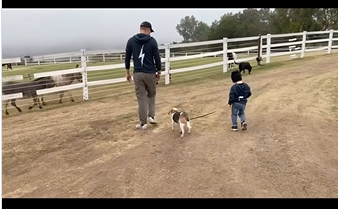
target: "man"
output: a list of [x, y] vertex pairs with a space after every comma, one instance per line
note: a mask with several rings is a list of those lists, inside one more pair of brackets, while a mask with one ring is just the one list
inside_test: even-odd
[[136, 128], [145, 129], [147, 128], [147, 120], [149, 119], [150, 124], [157, 124], [155, 117], [155, 107], [156, 85], [160, 78], [161, 72], [161, 59], [159, 53], [157, 41], [149, 35], [153, 32], [152, 25], [146, 21], [141, 23], [140, 28], [140, 32], [129, 39], [126, 46], [125, 63], [126, 73], [126, 77], [127, 81], [131, 82], [130, 65], [131, 56], [133, 56], [133, 62], [134, 66], [133, 77], [135, 87], [135, 91], [138, 102], [138, 110], [139, 118], [140, 122], [136, 126]]

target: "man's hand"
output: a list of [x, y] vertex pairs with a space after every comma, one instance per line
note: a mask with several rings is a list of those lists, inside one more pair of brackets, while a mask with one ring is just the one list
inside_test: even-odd
[[160, 72], [157, 72], [156, 77], [156, 81], [158, 82], [160, 80], [161, 74]]
[[126, 70], [126, 80], [129, 82], [133, 81], [132, 80], [130, 73], [130, 71], [128, 70]]

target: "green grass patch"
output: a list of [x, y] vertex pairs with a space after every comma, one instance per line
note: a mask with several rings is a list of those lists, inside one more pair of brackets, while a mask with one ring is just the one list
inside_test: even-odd
[[[2, 75], [3, 77], [7, 76], [20, 75], [27, 76], [27, 74], [31, 74], [32, 75], [35, 73], [47, 72], [54, 71], [70, 69], [75, 68], [76, 64], [81, 64], [79, 63], [64, 63], [60, 64], [42, 65], [20, 66], [13, 66], [14, 70], [11, 71], [5, 70], [3, 70], [7, 68], [3, 67]], [[115, 62], [93, 62], [87, 63], [87, 66], [97, 66], [106, 65], [119, 64], [124, 62], [117, 61]]]
[[[215, 67], [187, 72], [172, 74], [172, 79], [170, 85], [164, 85], [164, 76], [162, 77], [158, 87], [160, 92], [160, 88], [168, 88], [173, 87], [178, 88], [182, 85], [209, 85], [214, 81], [223, 80], [225, 79], [230, 81], [230, 73], [223, 73], [223, 65]], [[110, 98], [111, 101], [119, 101], [118, 97], [125, 94], [133, 94], [134, 90], [133, 83], [123, 82], [122, 83], [94, 86], [89, 87], [89, 101], [87, 102], [101, 100], [105, 98]], [[258, 67], [255, 61], [250, 62], [254, 69], [253, 74], [263, 73], [266, 71], [275, 69], [285, 65], [292, 67], [294, 65], [298, 65], [308, 59], [315, 59], [319, 56], [308, 56], [302, 59], [291, 60], [288, 56], [271, 58], [271, 63], [269, 64]], [[89, 81], [124, 77], [125, 73], [124, 69], [116, 69], [112, 70], [106, 70], [93, 72], [89, 72]], [[207, 64], [220, 61], [223, 59], [218, 57], [212, 58], [201, 58], [190, 60], [179, 61], [170, 63], [174, 66], [179, 67], [181, 65], [185, 67], [189, 67]], [[74, 105], [82, 101], [82, 88], [70, 90], [76, 102], [74, 103], [70, 103], [67, 93], [64, 96], [62, 106], [67, 105]], [[52, 93], [44, 95], [45, 101], [49, 104], [43, 108], [45, 109], [53, 109], [59, 107], [57, 93]], [[55, 66], [64, 68], [65, 69], [74, 67], [74, 64], [70, 65], [66, 64], [59, 65], [45, 66], [35, 66], [27, 71], [32, 72], [36, 70], [45, 72], [53, 70], [61, 70]], [[23, 99], [17, 101], [18, 106], [21, 107], [27, 106], [32, 104], [32, 99]], [[16, 115], [14, 107], [9, 106], [11, 115]], [[108, 64], [112, 63], [95, 63], [97, 65]], [[242, 75], [244, 78], [249, 75], [247, 73]], [[42, 69], [36, 69], [40, 67], [46, 67]], [[234, 69], [238, 69], [236, 65]], [[3, 110], [4, 108], [4, 101], [3, 103]]]
[[[14, 71], [3, 71], [2, 74], [3, 77], [7, 76], [20, 75], [27, 77], [27, 74], [33, 75], [35, 73], [62, 70], [70, 69], [75, 67], [76, 63], [67, 63], [63, 64], [42, 65], [28, 66], [14, 66]], [[172, 70], [202, 65], [223, 61], [223, 57], [206, 57], [193, 59], [188, 60], [176, 61], [171, 62], [171, 68]], [[111, 79], [123, 77], [125, 76], [125, 68], [115, 69], [98, 71], [94, 71], [88, 72], [88, 80], [93, 81], [107, 79]], [[280, 66], [287, 64], [295, 63], [300, 59], [290, 60], [288, 56], [284, 56], [282, 57], [273, 57], [270, 64], [257, 67], [256, 61], [250, 61], [251, 65], [254, 67], [254, 71], [258, 71], [265, 70], [272, 68], [277, 65]], [[103, 62], [87, 63], [88, 66], [95, 66], [106, 65], [119, 64], [124, 62], [118, 61], [114, 62]], [[255, 55], [239, 54], [237, 58], [242, 58], [254, 56]], [[205, 69], [211, 72], [216, 69], [222, 69], [222, 66], [213, 68]], [[191, 72], [186, 72], [188, 76], [190, 73], [195, 74], [198, 71], [193, 71]], [[308, 56], [301, 60], [307, 59], [311, 55], [306, 55]], [[204, 70], [197, 70], [200, 72], [204, 72]], [[22, 81], [27, 81], [29, 78], [24, 78], [26, 79]], [[236, 64], [234, 68], [237, 68]]]
[[[68, 63], [64, 64], [43, 65], [29, 66], [19, 67], [12, 71], [3, 71], [2, 74], [3, 77], [8, 76], [18, 75], [22, 75], [26, 78], [21, 82], [25, 82], [29, 80], [27, 76], [29, 73], [32, 77], [34, 73], [46, 72], [62, 70], [70, 69], [75, 67], [76, 63]], [[216, 62], [222, 61], [222, 57], [206, 57], [204, 58], [199, 58], [187, 60], [179, 61], [175, 61], [171, 62], [171, 70], [182, 68], [208, 64]], [[92, 71], [88, 72], [88, 81], [92, 81], [108, 79], [120, 78], [125, 76], [125, 71], [124, 67], [119, 69], [115, 69], [96, 71]], [[96, 63], [88, 63], [87, 66], [95, 66], [106, 65], [119, 64], [122, 62], [98, 62]]]
[[[230, 71], [238, 69], [238, 66], [235, 66], [234, 69], [228, 71], [228, 73], [223, 73], [223, 66], [218, 66], [216, 67], [210, 68], [193, 71], [172, 74], [172, 80], [169, 86], [171, 85], [182, 84], [196, 85], [199, 84], [204, 85], [209, 82], [226, 79], [230, 79]], [[263, 64], [262, 66], [258, 67], [256, 61], [250, 61], [250, 63], [253, 68], [252, 73], [256, 74], [263, 73], [267, 71], [275, 69], [286, 65], [290, 67], [298, 65], [307, 60], [311, 60], [317, 58], [313, 56], [309, 56], [302, 59], [294, 59], [292, 60], [288, 57], [280, 57], [271, 59], [271, 63], [267, 64]], [[244, 79], [248, 74], [246, 70], [246, 73], [242, 75]], [[164, 84], [164, 77], [161, 82], [161, 84]]]
[[[159, 88], [163, 88], [172, 86], [187, 85], [206, 85], [211, 82], [224, 79], [230, 79], [230, 73], [223, 73], [223, 66], [217, 66], [217, 67], [202, 69], [199, 70], [172, 74], [172, 77], [170, 85], [164, 85], [164, 75], [159, 83]], [[105, 85], [99, 86], [89, 87], [89, 93], [90, 99], [96, 98], [107, 97], [114, 95], [120, 95], [126, 93], [132, 93], [134, 90], [131, 84], [127, 82], [122, 83]], [[272, 59], [270, 64], [257, 67], [257, 63], [254, 61], [250, 62], [254, 69], [253, 74], [264, 73], [265, 71], [272, 70], [285, 65], [291, 66], [294, 65], [298, 65], [305, 60], [309, 59], [313, 59], [313, 57], [305, 57], [307, 58], [291, 60], [285, 63], [285, 59]], [[206, 64], [207, 63], [194, 63], [193, 67], [194, 66]], [[125, 77], [124, 71], [119, 77]], [[248, 76], [248, 73], [242, 75], [244, 77]], [[191, 65], [186, 67], [193, 66]], [[109, 72], [112, 73], [112, 71]]]
[[[20, 82], [25, 82], [29, 80], [28, 75], [29, 73], [32, 77], [34, 73], [47, 72], [53, 71], [64, 70], [68, 69], [75, 68], [76, 64], [80, 63], [64, 63], [62, 64], [41, 65], [23, 66], [13, 66], [14, 70], [12, 71], [7, 71], [3, 66], [2, 77], [17, 75], [22, 75], [25, 79]], [[174, 61], [170, 62], [172, 70], [183, 68], [209, 64], [222, 61], [224, 57], [203, 57], [205, 58], [200, 58], [178, 61]], [[125, 76], [125, 71], [124, 67], [119, 69], [115, 69], [98, 71], [94, 71], [88, 72], [88, 80], [93, 81], [107, 79], [111, 79], [123, 77]], [[117, 61], [113, 62], [91, 62], [86, 65], [90, 67], [95, 66], [108, 65], [125, 63], [122, 61]], [[238, 56], [239, 58], [248, 57], [248, 55], [242, 55], [242, 54]]]
[[[60, 70], [70, 69], [75, 67], [76, 63], [66, 63], [64, 64], [43, 65], [29, 66], [24, 66], [20, 68], [16, 69], [12, 71], [3, 71], [2, 76], [22, 75], [26, 78], [20, 82], [25, 82], [29, 80], [27, 74], [33, 75], [34, 73], [45, 72]], [[176, 73], [172, 75], [172, 83], [179, 82], [176, 78], [186, 77], [193, 80], [196, 76], [196, 79], [203, 77], [213, 79], [222, 78], [222, 66], [215, 67], [188, 72], [182, 73]], [[196, 66], [204, 65], [222, 61], [224, 57], [206, 57], [193, 59], [188, 60], [176, 61], [171, 62], [171, 70]], [[125, 71], [124, 67], [119, 69], [115, 69], [98, 71], [92, 71], [88, 72], [88, 81], [93, 81], [111, 79], [120, 78], [125, 76]], [[253, 71], [258, 73], [262, 71], [271, 69], [277, 66], [290, 65], [294, 63], [297, 63], [299, 59], [291, 60], [286, 56], [281, 57], [275, 57], [271, 58], [271, 63], [269, 64], [258, 67], [256, 61], [251, 61], [250, 64], [254, 67]], [[117, 64], [122, 62], [97, 62], [95, 63], [88, 63], [87, 66], [95, 66]], [[245, 58], [243, 57], [254, 56], [252, 55], [240, 54], [237, 58]], [[312, 59], [314, 58], [306, 57], [301, 60]], [[235, 64], [235, 69], [239, 68]], [[185, 78], [184, 81], [188, 81]]]

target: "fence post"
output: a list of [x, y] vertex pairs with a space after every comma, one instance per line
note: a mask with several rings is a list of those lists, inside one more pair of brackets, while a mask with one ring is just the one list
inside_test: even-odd
[[228, 49], [228, 40], [227, 38], [223, 38], [223, 73], [226, 73], [228, 68], [228, 58], [227, 54], [228, 50], [227, 47]]
[[69, 63], [72, 63], [72, 57], [69, 58]]
[[53, 59], [54, 64], [56, 64], [56, 58]]
[[333, 33], [334, 31], [335, 30], [331, 29], [329, 34], [328, 49], [328, 54], [331, 54], [332, 52], [332, 48], [333, 40], [332, 42], [333, 37]]
[[307, 31], [303, 31], [302, 43], [301, 54], [301, 58], [304, 58], [305, 54], [306, 45]]
[[269, 64], [270, 62], [271, 48], [271, 34], [267, 34], [267, 40], [266, 55], [266, 64]]
[[257, 62], [257, 66], [261, 66], [262, 64], [262, 39], [261, 34], [259, 34], [258, 43], [258, 52], [256, 60]]
[[[260, 39], [260, 56], [262, 59], [263, 53], [263, 39], [261, 35], [262, 34], [259, 35]], [[261, 58], [260, 64], [262, 64], [262, 60]]]
[[165, 75], [166, 73], [165, 78], [165, 85], [171, 84], [170, 83], [170, 45], [169, 43], [165, 45], [165, 73], [166, 71]]
[[83, 90], [83, 99], [84, 101], [89, 99], [88, 90], [88, 85], [87, 68], [86, 70], [87, 64], [85, 63], [87, 63], [85, 51], [85, 49], [81, 49], [82, 54], [81, 57], [81, 66], [83, 70], [82, 74]]

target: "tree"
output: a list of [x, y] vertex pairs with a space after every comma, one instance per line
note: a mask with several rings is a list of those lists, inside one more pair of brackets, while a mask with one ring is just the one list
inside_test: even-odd
[[237, 23], [239, 23], [237, 17], [233, 16], [232, 13], [227, 13], [222, 16], [220, 20], [216, 22], [216, 21], [212, 24], [210, 32], [210, 39], [221, 39], [225, 37], [230, 38], [231, 38], [235, 37], [234, 33], [236, 33], [237, 29], [235, 29]]
[[260, 12], [256, 9], [246, 9], [241, 13], [239, 13], [239, 20], [243, 26], [243, 28], [246, 32], [246, 34], [243, 33], [243, 36], [256, 36], [260, 34], [263, 30], [263, 25], [261, 21], [261, 16]]
[[272, 14], [271, 13], [270, 22], [271, 20], [270, 25], [271, 23], [273, 33], [284, 33], [289, 30], [288, 27], [290, 21], [289, 20], [287, 17], [288, 15], [289, 9], [284, 9], [286, 8], [280, 9], [276, 8]]
[[314, 16], [315, 19], [321, 27], [321, 30], [337, 29], [338, 27], [338, 9], [336, 8], [320, 8], [316, 10]]
[[312, 8], [300, 8], [302, 9], [296, 8], [298, 9], [290, 8], [287, 8], [283, 9], [275, 9], [275, 10], [272, 15], [271, 22], [275, 33], [287, 33], [307, 31], [313, 31], [320, 30], [320, 26], [319, 22], [315, 20], [315, 17], [317, 13], [318, 9]]
[[338, 8], [279, 8], [272, 10], [265, 8], [256, 9], [252, 8], [248, 8], [240, 12], [234, 14], [232, 13], [227, 13], [220, 17], [220, 19], [213, 22], [210, 27], [205, 23], [196, 20], [194, 16], [187, 16], [181, 19], [181, 23], [176, 26], [176, 28], [180, 35], [184, 38], [184, 42], [199, 41], [222, 39], [223, 37], [232, 38], [255, 36], [259, 34], [264, 34], [289, 33], [307, 31], [313, 31], [334, 29], [338, 29]]
[[291, 8], [289, 13], [290, 23], [290, 28], [289, 28], [291, 32], [311, 31], [315, 31], [320, 30], [318, 23], [314, 20], [314, 16], [316, 12], [317, 9], [313, 8], [300, 8], [302, 9], [296, 8], [298, 9]]
[[217, 20], [216, 20], [213, 22], [212, 23], [210, 27], [210, 30], [208, 39], [211, 40], [215, 40], [220, 38], [216, 37], [218, 36], [217, 33], [218, 31], [217, 30], [219, 25], [219, 21]]
[[271, 16], [272, 12], [271, 12], [270, 8], [262, 8], [259, 10], [260, 18], [260, 23], [262, 28], [261, 33], [262, 34], [266, 34], [271, 33]]
[[210, 34], [209, 39], [220, 39], [224, 37], [231, 38], [243, 37], [252, 36], [256, 36], [260, 34], [267, 34], [270, 30], [270, 9], [260, 9], [260, 10], [248, 8], [238, 13], [232, 14], [234, 13], [227, 13], [221, 17], [220, 21], [214, 21], [210, 28]]
[[203, 22], [201, 22], [199, 21], [197, 26], [196, 29], [195, 33], [196, 41], [205, 41], [209, 39], [210, 30], [210, 26], [207, 24]]
[[190, 42], [195, 40], [195, 33], [198, 22], [193, 15], [191, 16], [187, 16], [181, 19], [180, 24], [177, 24], [176, 29], [179, 34], [183, 37], [183, 42]]
[[193, 15], [191, 16], [187, 16], [181, 19], [180, 24], [177, 24], [176, 29], [179, 34], [184, 38], [183, 42], [203, 41], [208, 39], [208, 35], [210, 31], [210, 28], [206, 23], [198, 21]]

